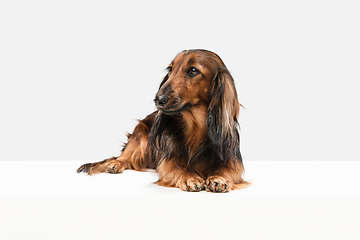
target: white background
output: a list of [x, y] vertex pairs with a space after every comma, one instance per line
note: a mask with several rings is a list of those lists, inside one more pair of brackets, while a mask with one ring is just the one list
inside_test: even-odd
[[[0, 1], [0, 161], [0, 239], [267, 239], [359, 239], [359, 161], [344, 160], [360, 160], [359, 93], [360, 67], [360, 4], [356, 1], [322, 1], [318, 0], [286, 1], [79, 1], [26, 1]], [[153, 185], [158, 176], [155, 172], [126, 171], [121, 175], [102, 174], [92, 177], [76, 174], [75, 170], [83, 163], [101, 160], [119, 154], [126, 132], [131, 132], [136, 123], [135, 119], [140, 119], [155, 110], [152, 100], [165, 73], [164, 69], [180, 50], [204, 48], [215, 52], [222, 57], [235, 79], [240, 101], [245, 107], [240, 114], [242, 153], [245, 161], [246, 179], [253, 181], [252, 187], [227, 194], [189, 193]]]
[[0, 160], [80, 160], [95, 161], [119, 154], [126, 132], [131, 132], [137, 120], [143, 118], [155, 109], [152, 101], [165, 72], [164, 70], [177, 53], [185, 49], [202, 48], [213, 51], [220, 55], [235, 78], [240, 102], [247, 108], [241, 110], [241, 148], [245, 160], [359, 160], [359, 118], [360, 43], [360, 10], [358, 1], [187, 1], [0, 1], [0, 105], [1, 109], [0, 142]]

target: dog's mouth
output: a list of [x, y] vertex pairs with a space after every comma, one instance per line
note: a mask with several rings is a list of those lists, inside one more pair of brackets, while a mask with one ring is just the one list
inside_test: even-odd
[[167, 115], [176, 115], [187, 109], [191, 107], [191, 103], [184, 103], [181, 97], [177, 97], [171, 96], [169, 97], [165, 95], [156, 95], [155, 100], [154, 98], [155, 106], [156, 106], [158, 110]]
[[165, 114], [168, 115], [176, 115], [191, 107], [191, 104], [189, 103], [185, 103], [185, 104], [178, 106], [179, 105], [169, 107], [161, 108], [158, 107], [158, 111], [159, 110]]

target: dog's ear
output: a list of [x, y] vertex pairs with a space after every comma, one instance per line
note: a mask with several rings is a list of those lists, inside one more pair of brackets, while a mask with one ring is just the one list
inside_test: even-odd
[[225, 162], [229, 160], [242, 162], [240, 151], [240, 142], [238, 128], [238, 117], [240, 105], [238, 99], [234, 81], [231, 75], [227, 69], [223, 68], [218, 71], [212, 82], [210, 89], [210, 102], [208, 110], [208, 117], [207, 121], [208, 127], [208, 135], [215, 153], [217, 153], [219, 158]]

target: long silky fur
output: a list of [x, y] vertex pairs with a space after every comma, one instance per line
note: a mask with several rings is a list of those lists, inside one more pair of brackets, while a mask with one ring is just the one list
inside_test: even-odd
[[[209, 105], [207, 122], [208, 126], [208, 134], [212, 148], [217, 158], [226, 164], [230, 161], [237, 162], [242, 165], [242, 157], [240, 151], [240, 138], [238, 128], [239, 128], [238, 117], [238, 109], [240, 105], [237, 100], [234, 81], [227, 69], [219, 70], [218, 74], [215, 78], [212, 85], [212, 92], [211, 101]], [[232, 99], [224, 100], [225, 96]], [[230, 87], [231, 89], [226, 89]], [[231, 90], [233, 94], [230, 93]]]
[[168, 160], [172, 158], [181, 159], [186, 159], [187, 155], [186, 149], [183, 148], [184, 144], [183, 129], [180, 122], [179, 116], [170, 116], [158, 111], [155, 117], [151, 130], [149, 134], [149, 142], [152, 154], [152, 160], [158, 164], [163, 160]]

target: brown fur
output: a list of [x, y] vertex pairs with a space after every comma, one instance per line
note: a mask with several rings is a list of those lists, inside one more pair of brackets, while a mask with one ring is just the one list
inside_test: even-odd
[[233, 79], [221, 59], [214, 53], [204, 50], [190, 50], [179, 53], [169, 66], [167, 74], [162, 82], [154, 100], [158, 110], [139, 122], [132, 134], [128, 134], [128, 141], [119, 157], [113, 157], [100, 162], [85, 164], [79, 168], [77, 172], [84, 172], [91, 175], [103, 172], [112, 173], [122, 173], [126, 168], [141, 171], [148, 169], [155, 169], [159, 174], [159, 179], [156, 183], [161, 186], [180, 188], [185, 191], [199, 191], [204, 190], [212, 192], [225, 192], [247, 186], [247, 182], [242, 179], [244, 169], [239, 147], [238, 116], [240, 107]]

